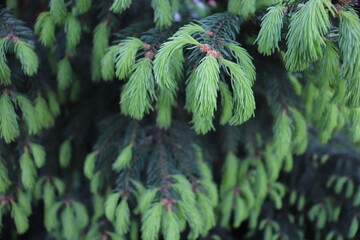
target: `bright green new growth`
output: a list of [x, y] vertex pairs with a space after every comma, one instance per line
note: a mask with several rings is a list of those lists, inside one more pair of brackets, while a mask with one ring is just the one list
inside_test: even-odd
[[359, 226], [359, 221], [357, 216], [354, 216], [352, 220], [349, 228], [348, 235], [349, 238], [354, 238], [357, 232], [358, 232]]
[[152, 61], [146, 57], [138, 60], [134, 67], [134, 71], [130, 77], [129, 81], [125, 85], [121, 93], [121, 98], [120, 102], [121, 110], [125, 115], [128, 115], [136, 119], [142, 119], [152, 108], [151, 103], [156, 98], [155, 93], [154, 79], [152, 72]]
[[318, 67], [316, 79], [313, 80], [318, 80], [317, 82], [320, 87], [324, 86], [325, 87], [329, 87], [329, 85], [337, 85], [339, 80], [339, 76], [340, 68], [339, 70], [340, 59], [340, 55], [338, 50], [335, 44], [330, 40], [325, 40], [325, 46], [323, 52], [323, 56], [318, 63]]
[[276, 157], [281, 159], [291, 151], [292, 137], [292, 122], [288, 115], [286, 110], [281, 110], [275, 120], [275, 124], [273, 128], [274, 138], [273, 146]]
[[142, 215], [142, 224], [141, 229], [142, 235], [142, 239], [147, 240], [157, 240], [158, 238], [158, 234], [160, 229], [161, 223], [161, 218], [163, 210], [163, 207], [161, 203], [155, 203], [148, 209]]
[[[41, 126], [42, 127], [49, 127], [55, 124], [54, 116], [52, 114], [46, 101], [43, 97], [39, 96], [35, 99], [35, 110], [38, 122]], [[40, 116], [42, 117], [37, 117]]]
[[172, 7], [170, 3], [170, 0], [152, 0], [151, 5], [154, 10], [154, 23], [155, 21], [157, 27], [162, 28], [166, 28], [171, 26], [172, 24], [173, 19], [172, 16]]
[[51, 110], [52, 115], [57, 116], [59, 115], [61, 111], [60, 108], [59, 103], [57, 97], [57, 96], [53, 91], [49, 91], [47, 92], [47, 96], [50, 112]]
[[221, 57], [220, 61], [226, 66], [227, 72], [231, 77], [231, 83], [233, 91], [233, 97], [234, 113], [233, 117], [229, 121], [229, 125], [237, 125], [241, 124], [246, 121], [252, 116], [254, 115], [255, 105], [255, 101], [252, 89], [251, 90], [252, 85], [252, 81], [245, 74], [241, 66], [233, 62], [227, 60]]
[[30, 204], [31, 199], [30, 194], [24, 191], [20, 190], [18, 193], [18, 197], [17, 201], [19, 205], [23, 210], [25, 216], [29, 216], [32, 212], [31, 203]]
[[177, 79], [180, 75], [179, 72], [183, 63], [184, 59], [182, 54], [182, 50], [185, 46], [189, 45], [193, 45], [200, 46], [200, 43], [198, 42], [192, 37], [184, 32], [192, 32], [197, 30], [201, 30], [203, 28], [198, 28], [193, 25], [189, 25], [188, 29], [187, 27], [180, 30], [180, 33], [176, 33], [173, 38], [171, 36], [170, 41], [164, 43], [155, 57], [154, 64], [154, 70], [155, 78], [160, 88], [168, 90], [175, 93], [178, 88], [177, 83]]
[[158, 189], [156, 188], [152, 188], [144, 191], [140, 196], [138, 202], [138, 206], [136, 210], [142, 214], [148, 209], [149, 209], [150, 205], [151, 205], [155, 198], [157, 193], [158, 193]]
[[72, 207], [73, 212], [76, 220], [75, 222], [78, 227], [78, 228], [82, 228], [86, 227], [89, 221], [89, 219], [86, 207], [81, 203], [80, 202], [72, 201], [71, 205]]
[[[43, 196], [44, 204], [45, 209], [49, 209], [55, 202], [55, 192], [53, 187], [49, 181], [47, 181], [44, 186], [43, 192]], [[38, 185], [35, 185], [35, 189], [37, 186]], [[39, 196], [38, 196], [39, 199], [41, 197]], [[39, 191], [41, 191], [40, 189]], [[40, 193], [38, 194], [40, 195]]]
[[47, 230], [50, 231], [58, 226], [59, 223], [57, 213], [61, 206], [62, 206], [62, 202], [57, 202], [50, 207], [51, 208], [46, 209], [44, 219], [44, 223]]
[[244, 19], [246, 19], [251, 15], [255, 13], [255, 0], [229, 0], [228, 5], [228, 11], [232, 13], [234, 13], [240, 16]]
[[39, 66], [39, 61], [37, 56], [35, 52], [34, 51], [34, 46], [30, 44], [19, 39], [18, 39], [15, 44], [15, 48], [14, 49], [16, 57], [20, 60], [22, 67], [23, 72], [27, 75], [29, 76], [33, 76], [37, 71]]
[[66, 89], [70, 86], [72, 82], [73, 74], [69, 58], [66, 57], [64, 58], [58, 62], [57, 81], [58, 88], [61, 90], [65, 90]]
[[36, 34], [40, 36], [40, 42], [46, 47], [51, 47], [55, 41], [55, 24], [54, 17], [49, 13], [51, 12], [42, 12], [37, 19], [35, 24], [34, 31]]
[[115, 56], [116, 52], [119, 47], [116, 44], [115, 46], [111, 46], [107, 48], [106, 52], [103, 57], [101, 61], [101, 74], [102, 78], [106, 81], [112, 81], [114, 77], [115, 73]]
[[175, 37], [184, 34], [191, 35], [197, 33], [205, 32], [205, 30], [200, 26], [196, 24], [192, 23], [191, 23], [184, 26], [179, 28], [179, 29], [174, 35]]
[[360, 74], [360, 22], [357, 14], [350, 11], [340, 11], [339, 39], [339, 46], [343, 57], [342, 59], [343, 63], [341, 67], [340, 77], [347, 81], [347, 94], [348, 102], [351, 106], [356, 107], [360, 107], [360, 88], [359, 84]]
[[130, 223], [130, 211], [129, 206], [127, 200], [122, 200], [115, 210], [115, 213], [116, 217], [114, 223], [113, 222], [116, 232], [122, 235], [127, 233], [129, 231]]
[[218, 206], [216, 205], [218, 204], [214, 205], [211, 199], [202, 193], [200, 191], [197, 195], [198, 201], [197, 206], [199, 209], [201, 214], [202, 214], [204, 221], [204, 233], [202, 234], [207, 234], [216, 224], [216, 219], [214, 211], [214, 207]]
[[268, 179], [266, 171], [263, 163], [261, 162], [263, 161], [257, 161], [256, 166], [256, 170], [254, 184], [254, 192], [256, 197], [261, 201], [266, 197], [267, 191], [267, 183]]
[[75, 47], [77, 46], [80, 41], [81, 33], [81, 28], [80, 23], [73, 15], [69, 13], [66, 18], [65, 24], [65, 28], [64, 28], [66, 35], [66, 53], [70, 56], [74, 55], [75, 51]]
[[132, 0], [114, 0], [113, 4], [111, 5], [110, 10], [111, 11], [115, 13], [120, 13], [126, 9], [130, 7]]
[[162, 223], [163, 223], [162, 227], [163, 235], [165, 240], [179, 240], [180, 238], [180, 226], [179, 221], [176, 215], [173, 211], [166, 211], [162, 216]]
[[[101, 65], [101, 62], [105, 54], [106, 48], [108, 47], [109, 43], [109, 36], [110, 30], [107, 22], [102, 22], [95, 28], [94, 32], [93, 41], [93, 47], [91, 67], [92, 80], [95, 81], [100, 80], [102, 71], [101, 66], [103, 66], [107, 67], [105, 74], [106, 72], [107, 74], [110, 69], [114, 72], [114, 63], [110, 64], [112, 63], [105, 63], [110, 65], [109, 66], [103, 65]], [[109, 80], [108, 78], [104, 78], [105, 80]]]
[[246, 50], [238, 45], [233, 43], [231, 43], [227, 44], [227, 46], [230, 50], [232, 55], [236, 60], [238, 65], [240, 65], [246, 76], [253, 84], [255, 82], [256, 76], [255, 67], [252, 61], [252, 58]]
[[71, 145], [71, 141], [72, 140], [68, 139], [61, 144], [59, 152], [59, 158], [60, 166], [62, 167], [66, 167], [70, 164], [71, 158], [71, 151], [72, 153]]
[[294, 125], [294, 130], [292, 134], [293, 139], [292, 142], [295, 155], [296, 154], [302, 154], [306, 150], [308, 143], [308, 135], [306, 122], [303, 116], [299, 111], [294, 108], [289, 108], [289, 110], [292, 116]]
[[25, 149], [19, 160], [21, 169], [21, 181], [22, 183], [26, 189], [32, 189], [34, 185], [36, 179], [37, 171], [36, 173], [36, 168], [30, 154], [28, 149]]
[[84, 174], [88, 179], [92, 179], [92, 178], [94, 174], [96, 159], [98, 152], [96, 151], [93, 152], [88, 154], [86, 157], [84, 165]]
[[188, 204], [181, 200], [177, 202], [177, 205], [182, 214], [185, 218], [189, 225], [191, 230], [187, 238], [194, 239], [198, 238], [200, 234], [204, 233], [204, 222], [202, 221], [202, 217], [198, 209], [193, 205]]
[[114, 221], [115, 217], [115, 210], [118, 204], [118, 202], [120, 198], [120, 194], [118, 193], [113, 193], [108, 196], [104, 206], [105, 208], [105, 215], [110, 221]]
[[221, 183], [221, 187], [220, 191], [222, 194], [230, 189], [235, 186], [237, 178], [236, 180], [236, 178], [238, 170], [238, 160], [236, 156], [232, 153], [231, 152], [227, 154], [223, 168], [223, 176]]
[[7, 64], [6, 53], [8, 45], [8, 39], [4, 37], [0, 39], [0, 84], [6, 85], [10, 85], [11, 83], [11, 78], [10, 80], [11, 74], [11, 73], [10, 69]]
[[171, 91], [160, 89], [158, 89], [156, 108], [157, 112], [156, 122], [158, 126], [166, 129], [166, 128], [170, 127], [171, 123], [172, 113], [172, 107], [176, 105], [175, 97], [173, 93]]
[[133, 147], [130, 143], [129, 145], [125, 147], [125, 148], [121, 150], [121, 152], [118, 156], [115, 161], [112, 165], [112, 169], [118, 171], [119, 171], [125, 168], [128, 168], [132, 159], [132, 147]]
[[0, 175], [0, 192], [6, 192], [6, 191], [9, 187], [11, 184], [11, 180], [9, 178], [8, 170], [5, 164], [4, 163], [3, 159], [0, 158], [0, 170], [1, 174]]
[[232, 117], [233, 103], [232, 95], [227, 84], [221, 81], [219, 83], [220, 94], [221, 96], [221, 108], [222, 110], [220, 118], [220, 123], [221, 125], [225, 125], [230, 119]]
[[[319, 60], [322, 56], [322, 48], [325, 44], [323, 37], [328, 31], [330, 27], [330, 21], [328, 11], [334, 14], [334, 6], [327, 0], [310, 0], [303, 5], [291, 18], [289, 29], [287, 36], [287, 51], [285, 55], [286, 63], [286, 68], [291, 71], [302, 71], [309, 67], [309, 63]], [[328, 10], [324, 9], [326, 5]]]
[[337, 126], [338, 124], [339, 109], [338, 109], [337, 105], [333, 104], [329, 104], [331, 105], [327, 106], [321, 121], [319, 125], [319, 139], [321, 143], [325, 144], [330, 138], [333, 132]]
[[76, 227], [75, 223], [74, 225], [75, 220], [75, 216], [74, 215], [71, 207], [70, 206], [66, 206], [61, 215], [61, 221], [63, 229], [63, 234], [66, 239], [74, 239], [78, 238], [78, 233]]
[[0, 98], [0, 134], [6, 143], [9, 143], [13, 141], [19, 136], [20, 132], [17, 119], [18, 119], [16, 114], [15, 111], [13, 104], [9, 95], [9, 93], [3, 93]]
[[360, 140], [360, 130], [359, 132], [360, 124], [360, 108], [354, 108], [356, 109], [352, 109], [349, 113], [350, 123], [352, 135], [351, 136], [354, 142], [359, 142]]
[[82, 14], [86, 12], [91, 8], [92, 0], [77, 0], [73, 9], [73, 10], [76, 15], [78, 14]]
[[187, 103], [194, 116], [193, 122], [194, 126], [196, 132], [204, 134], [205, 133], [212, 128], [212, 125], [208, 126], [201, 126], [205, 122], [201, 119], [212, 119], [214, 115], [214, 111], [216, 110], [217, 99], [217, 95], [219, 88], [219, 74], [220, 72], [219, 65], [215, 57], [211, 56], [205, 56], [200, 62], [199, 66], [195, 71], [194, 76], [189, 82], [187, 88], [187, 94], [194, 98], [190, 99], [188, 98], [186, 99], [192, 102]]
[[49, 4], [50, 10], [51, 15], [53, 16], [56, 23], [59, 24], [63, 23], [65, 21], [67, 13], [67, 7], [64, 1], [65, 0], [51, 0]]
[[258, 51], [266, 55], [270, 55], [274, 53], [275, 49], [278, 49], [278, 43], [281, 39], [281, 30], [283, 26], [284, 11], [284, 7], [280, 4], [272, 6], [267, 9], [268, 11], [266, 15], [262, 19], [261, 28], [255, 43], [259, 44], [258, 45]]
[[159, 87], [174, 92], [176, 91], [178, 87], [175, 75], [176, 76], [175, 72], [171, 71], [171, 64], [169, 59], [173, 59], [175, 60], [174, 64], [182, 64], [182, 62], [177, 59], [172, 58], [172, 57], [176, 51], [181, 51], [185, 44], [186, 43], [180, 44], [179, 42], [172, 40], [174, 41], [165, 42], [162, 46], [159, 51], [156, 55], [154, 61], [154, 70], [155, 78]]
[[12, 217], [14, 220], [17, 231], [19, 234], [26, 232], [29, 226], [28, 219], [28, 218], [24, 212], [24, 208], [23, 210], [22, 207], [14, 202], [12, 202], [11, 207], [11, 213]]
[[194, 205], [195, 201], [195, 195], [190, 182], [187, 179], [187, 178], [182, 175], [178, 174], [174, 175], [171, 177], [177, 181], [177, 183], [173, 184], [171, 187], [178, 192], [182, 200], [186, 202], [191, 205]]
[[45, 164], [46, 153], [44, 147], [39, 144], [33, 143], [30, 142], [29, 144], [30, 150], [34, 160], [36, 167], [40, 168], [41, 167]]
[[135, 62], [136, 54], [139, 49], [140, 48], [144, 46], [144, 44], [140, 39], [131, 37], [132, 38], [128, 38], [122, 42], [121, 42], [119, 46], [120, 46], [116, 52], [115, 66], [116, 70], [115, 73], [117, 78], [122, 79], [120, 80], [127, 78], [131, 73], [135, 64]]

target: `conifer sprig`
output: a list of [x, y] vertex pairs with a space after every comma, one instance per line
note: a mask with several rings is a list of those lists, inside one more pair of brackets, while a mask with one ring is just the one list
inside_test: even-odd
[[[101, 66], [101, 62], [105, 54], [105, 52], [109, 44], [109, 36], [110, 30], [107, 22], [106, 21], [101, 23], [95, 28], [94, 32], [93, 41], [92, 64], [92, 80], [95, 81], [100, 79], [102, 71]], [[109, 73], [107, 73], [115, 70], [113, 70], [114, 66], [114, 63], [107, 63], [102, 66], [105, 66], [109, 68], [104, 71], [104, 75], [106, 75], [107, 76], [103, 76], [104, 80], [109, 80], [109, 76], [108, 78]]]
[[8, 46], [8, 39], [5, 37], [4, 37], [0, 39], [0, 83], [4, 85], [10, 85], [11, 83], [11, 78], [10, 80], [11, 72], [11, 71], [8, 65], [7, 64], [6, 54]]
[[360, 106], [360, 93], [359, 82], [358, 80], [360, 76], [360, 42], [359, 44], [360, 36], [360, 21], [358, 16], [354, 12], [348, 11], [340, 11], [339, 40], [339, 45], [343, 58], [342, 57], [343, 63], [341, 67], [340, 76], [343, 79], [347, 81], [347, 96], [349, 104], [356, 107]]
[[136, 38], [128, 38], [125, 40], [119, 45], [118, 49], [115, 54], [116, 55], [115, 64], [116, 71], [115, 72], [116, 77], [122, 80], [126, 78], [130, 75], [134, 65], [135, 65], [136, 54], [139, 49], [144, 46], [144, 44], [140, 39]]
[[[216, 59], [226, 65], [224, 70], [228, 68], [241, 74], [243, 79], [240, 82], [239, 77], [235, 78], [235, 74], [229, 73], [232, 79], [232, 86], [234, 93], [233, 97], [234, 115], [229, 122], [236, 125], [244, 122], [252, 115], [255, 108], [255, 103], [251, 87], [255, 78], [255, 69], [250, 56], [243, 48], [232, 42], [226, 43], [229, 52], [224, 52], [224, 56], [232, 55], [238, 64], [236, 64], [223, 58], [222, 52], [213, 48], [210, 44], [197, 42], [202, 38], [193, 38], [190, 34], [195, 36], [205, 34], [203, 39], [213, 36], [214, 33], [206, 32], [203, 27], [198, 27], [192, 23], [179, 29], [169, 41], [163, 44], [155, 58], [154, 63], [154, 68], [155, 78], [160, 88], [173, 93], [177, 92], [178, 84], [176, 80], [178, 74], [170, 68], [169, 60], [177, 53], [181, 53], [186, 46], [191, 45], [197, 46], [201, 52], [206, 54], [205, 59], [212, 59], [215, 61], [210, 61], [201, 60], [199, 66], [188, 76], [186, 91], [186, 109], [193, 113], [193, 118], [192, 122], [196, 132], [204, 134], [213, 128], [212, 120], [216, 109], [217, 93], [219, 91], [220, 69]], [[214, 72], [218, 72], [217, 77], [210, 77], [206, 79], [198, 74], [202, 69], [203, 63], [209, 63], [205, 72], [210, 74]], [[175, 66], [182, 64], [183, 58], [176, 57]], [[227, 109], [227, 115], [230, 115], [230, 109]], [[241, 88], [238, 84], [244, 84]], [[224, 95], [226, 91], [222, 91]], [[225, 98], [228, 100], [229, 96]]]
[[65, 23], [64, 29], [66, 34], [66, 53], [71, 56], [73, 55], [75, 51], [75, 47], [77, 46], [80, 41], [81, 33], [81, 28], [80, 23], [73, 15], [69, 13], [66, 18]]
[[255, 13], [256, 7], [256, 1], [252, 0], [229, 0], [228, 3], [228, 11], [232, 13], [234, 13], [240, 16], [244, 19], [246, 19], [251, 15]]
[[154, 10], [154, 22], [156, 23], [157, 27], [164, 28], [170, 27], [171, 26], [173, 21], [172, 14], [172, 9], [171, 2], [173, 1], [167, 0], [152, 0], [151, 3], [151, 5]]
[[46, 47], [51, 47], [52, 45], [55, 41], [55, 24], [54, 17], [49, 13], [51, 12], [43, 12], [38, 16], [34, 29], [35, 34], [39, 35], [40, 37], [40, 42]]
[[[192, 95], [191, 103], [186, 103], [192, 108], [191, 110], [195, 116], [193, 116], [197, 120], [192, 122], [195, 124], [199, 124], [203, 123], [202, 118], [207, 119], [212, 119], [215, 111], [217, 107], [217, 98], [219, 87], [219, 75], [220, 71], [218, 62], [214, 56], [209, 55], [203, 58], [200, 62], [199, 66], [195, 71], [194, 76], [191, 80], [188, 85], [188, 94]], [[210, 129], [196, 125], [195, 126], [195, 130], [200, 133], [205, 133]], [[189, 99], [190, 97], [186, 98]]]
[[240, 66], [228, 60], [222, 58], [220, 60], [224, 65], [227, 69], [228, 73], [231, 78], [231, 83], [233, 91], [233, 95], [234, 115], [228, 122], [232, 125], [237, 125], [241, 124], [249, 119], [254, 114], [255, 106], [255, 101], [252, 89], [251, 90], [252, 85], [252, 81], [246, 76], [244, 72]]
[[[300, 1], [228, 0], [228, 10], [236, 14], [218, 13], [188, 24], [189, 19], [201, 17], [224, 6], [223, 2], [164, 0], [141, 1], [121, 0], [102, 1], [82, 0], [52, 0], [39, 6], [50, 9], [39, 14], [35, 27], [41, 46], [35, 51], [37, 40], [24, 23], [11, 16], [6, 9], [0, 11], [0, 230], [7, 236], [8, 229], [1, 229], [3, 220], [15, 222], [9, 232], [23, 234], [31, 226], [29, 216], [44, 213], [44, 226], [52, 237], [66, 240], [85, 239], [150, 239], [179, 240], [185, 238], [230, 239], [234, 229], [245, 229], [248, 239], [305, 239], [313, 236], [326, 239], [357, 238], [359, 225], [357, 211], [360, 201], [357, 171], [358, 151], [355, 144], [360, 141], [360, 112], [358, 106], [358, 63], [359, 18], [346, 1], [315, 0]], [[270, 5], [257, 38], [258, 47], [251, 46], [260, 23], [262, 8]], [[284, 60], [280, 49], [281, 33], [288, 30], [287, 49]], [[21, 17], [29, 18], [20, 11], [30, 5], [15, 6], [16, 1], [7, 1]], [[40, 199], [43, 210], [31, 209]], [[263, 58], [255, 50], [268, 56], [278, 50], [278, 55]], [[101, 80], [112, 81], [116, 77], [124, 82], [91, 82]], [[217, 133], [196, 137], [216, 128]], [[348, 227], [340, 227], [335, 222], [347, 223]], [[257, 117], [249, 121], [257, 107]], [[49, 162], [55, 155], [59, 160]], [[305, 72], [293, 74], [292, 70]]]
[[319, 60], [322, 56], [322, 48], [325, 44], [324, 39], [325, 34], [329, 31], [330, 25], [330, 20], [328, 12], [334, 15], [334, 6], [328, 0], [310, 0], [304, 4], [301, 8], [292, 15], [287, 36], [287, 51], [285, 55], [286, 64], [286, 68], [291, 71], [302, 71], [309, 67], [309, 63]]
[[1, 137], [6, 141], [4, 142], [9, 143], [13, 141], [19, 136], [20, 132], [20, 130], [18, 124], [18, 118], [15, 112], [15, 109], [9, 93], [10, 92], [4, 91], [0, 97], [0, 109], [2, 114], [0, 116], [0, 131]]
[[278, 44], [281, 39], [281, 32], [283, 25], [284, 11], [285, 7], [278, 3], [277, 5], [269, 7], [266, 14], [262, 19], [261, 28], [257, 38], [254, 42], [258, 44], [258, 51], [266, 55], [270, 55], [274, 53], [275, 49], [278, 49]]
[[34, 75], [37, 71], [39, 66], [39, 61], [37, 56], [35, 52], [34, 51], [34, 46], [19, 39], [15, 42], [15, 46], [14, 50], [17, 57], [21, 63], [22, 65], [22, 69], [25, 74], [30, 76]]
[[130, 7], [132, 0], [114, 0], [112, 6], [111, 4], [110, 10], [114, 12], [115, 13], [120, 13], [126, 9]]
[[155, 97], [155, 92], [154, 81], [152, 71], [152, 60], [146, 57], [145, 58], [139, 59], [133, 68], [135, 69], [129, 80], [124, 87], [121, 94], [120, 106], [122, 111], [125, 115], [129, 115], [136, 119], [142, 119], [147, 112], [152, 109], [151, 104]]

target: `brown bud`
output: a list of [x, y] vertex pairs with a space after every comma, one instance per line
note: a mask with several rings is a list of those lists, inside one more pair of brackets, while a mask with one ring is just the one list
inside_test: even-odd
[[145, 54], [145, 58], [153, 59], [154, 55], [155, 54], [151, 51], [147, 51]]

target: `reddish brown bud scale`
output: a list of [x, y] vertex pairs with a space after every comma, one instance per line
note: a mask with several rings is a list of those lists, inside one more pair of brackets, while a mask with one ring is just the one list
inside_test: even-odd
[[221, 55], [219, 51], [215, 50], [211, 50], [207, 52], [206, 56], [212, 56], [216, 58], [217, 59], [221, 57]]
[[12, 39], [15, 44], [19, 39], [17, 36], [13, 36]]
[[125, 194], [124, 196], [123, 194], [123, 199], [125, 200], [129, 200], [127, 199], [129, 198], [127, 194]]
[[166, 206], [166, 210], [169, 211], [173, 210], [172, 209], [172, 204], [170, 203], [169, 202]]
[[144, 44], [143, 47], [144, 49], [149, 50], [151, 47], [151, 45], [149, 44]]
[[164, 205], [168, 204], [168, 200], [164, 198], [161, 200], [161, 204]]
[[147, 51], [145, 54], [145, 58], [153, 59], [154, 57], [154, 53], [151, 51]]
[[199, 47], [201, 52], [206, 53], [211, 50], [211, 48], [209, 44], [201, 44]]
[[206, 31], [205, 33], [211, 36], [213, 36], [215, 34], [211, 31]]

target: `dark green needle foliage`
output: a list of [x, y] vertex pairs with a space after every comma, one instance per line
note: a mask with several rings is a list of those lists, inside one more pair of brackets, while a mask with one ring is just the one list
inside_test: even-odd
[[8, 0], [0, 8], [0, 239], [111, 240], [173, 240], [188, 239], [341, 240], [360, 239], [360, 74], [360, 37], [359, 0], [227, 0], [56, 0], [30, 1]]

